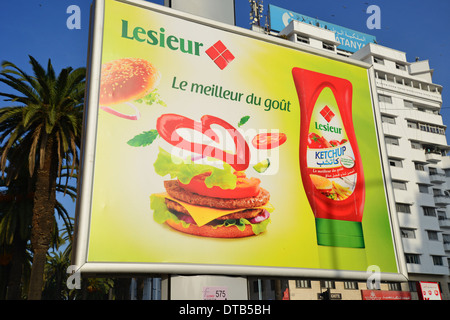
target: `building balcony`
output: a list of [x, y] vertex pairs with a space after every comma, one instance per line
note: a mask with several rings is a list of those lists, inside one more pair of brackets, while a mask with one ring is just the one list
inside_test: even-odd
[[437, 153], [429, 152], [431, 153], [426, 153], [425, 156], [426, 161], [432, 163], [437, 163], [441, 161], [442, 159], [442, 155]]
[[450, 230], [450, 219], [439, 219], [439, 226], [442, 228], [449, 228]]
[[444, 249], [446, 252], [450, 252], [450, 243], [444, 243]]
[[415, 128], [409, 127], [405, 129], [404, 133], [408, 138], [408, 139], [420, 142], [423, 146], [427, 146], [427, 153], [432, 153], [441, 154], [443, 150], [447, 150], [450, 148], [447, 144], [446, 135], [433, 132], [429, 132]]
[[400, 92], [404, 94], [411, 95], [418, 98], [427, 99], [435, 101], [442, 103], [441, 93], [436, 89], [436, 85], [425, 83], [421, 83], [417, 82], [417, 86], [415, 87], [416, 81], [409, 81], [405, 83], [403, 79], [401, 82], [391, 76], [391, 79], [386, 75], [379, 74], [376, 80], [376, 84], [378, 88], [390, 90], [397, 92]]
[[446, 176], [443, 174], [430, 174], [430, 182], [436, 184], [442, 184], [446, 182]]
[[450, 198], [449, 196], [439, 195], [435, 195], [434, 198], [435, 204], [441, 206], [449, 205], [450, 203]]

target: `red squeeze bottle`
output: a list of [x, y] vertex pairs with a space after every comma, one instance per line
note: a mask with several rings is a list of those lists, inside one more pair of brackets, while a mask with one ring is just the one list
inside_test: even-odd
[[348, 80], [299, 68], [293, 68], [292, 73], [300, 104], [301, 116], [299, 160], [302, 179], [307, 197], [315, 217], [317, 240], [318, 245], [359, 248], [364, 248], [362, 221], [365, 198], [365, 186], [363, 168], [352, 121], [352, 84]]

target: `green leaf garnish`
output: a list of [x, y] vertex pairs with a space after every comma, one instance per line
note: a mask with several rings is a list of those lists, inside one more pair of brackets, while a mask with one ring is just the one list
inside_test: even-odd
[[159, 135], [157, 131], [158, 130], [149, 130], [151, 131], [146, 131], [142, 133], [137, 135], [133, 138], [128, 141], [127, 144], [134, 147], [144, 147], [150, 145]]
[[243, 125], [249, 120], [250, 116], [245, 116], [241, 118], [238, 124], [238, 127], [241, 127]]

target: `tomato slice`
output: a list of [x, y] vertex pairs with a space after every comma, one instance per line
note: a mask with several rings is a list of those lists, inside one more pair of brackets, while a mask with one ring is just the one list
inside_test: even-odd
[[286, 142], [287, 138], [286, 134], [282, 133], [260, 133], [262, 134], [258, 134], [253, 138], [252, 143], [255, 148], [260, 149], [272, 149], [277, 147], [281, 145]]
[[237, 177], [237, 181], [236, 188], [232, 189], [223, 189], [218, 186], [214, 186], [210, 188], [206, 186], [204, 181], [211, 173], [206, 173], [193, 177], [188, 184], [179, 183], [182, 188], [191, 192], [210, 197], [231, 199], [253, 197], [258, 195], [260, 191], [260, 180], [256, 178], [247, 178], [243, 172], [234, 172]]

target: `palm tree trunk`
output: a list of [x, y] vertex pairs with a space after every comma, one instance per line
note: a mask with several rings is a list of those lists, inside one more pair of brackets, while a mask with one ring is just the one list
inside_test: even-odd
[[17, 300], [21, 299], [22, 293], [22, 277], [23, 267], [25, 259], [26, 245], [26, 241], [21, 239], [17, 233], [16, 238], [13, 244], [13, 257], [11, 263], [11, 267], [9, 276], [8, 289], [7, 295], [6, 299], [11, 300]]
[[54, 159], [53, 138], [49, 136], [46, 147], [45, 158], [43, 167], [38, 166], [36, 173], [36, 186], [34, 198], [31, 237], [31, 243], [33, 251], [33, 261], [30, 278], [30, 283], [28, 295], [28, 300], [40, 300], [42, 295], [44, 269], [46, 261], [46, 257], [51, 241], [52, 233], [54, 226], [54, 214], [56, 199], [56, 181], [57, 159]]

